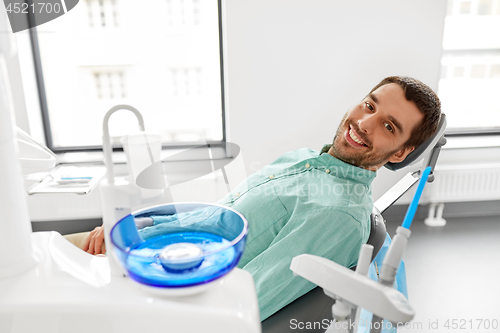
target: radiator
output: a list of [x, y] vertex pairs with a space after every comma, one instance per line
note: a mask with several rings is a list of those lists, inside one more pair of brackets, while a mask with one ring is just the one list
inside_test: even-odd
[[491, 164], [452, 165], [436, 166], [435, 172], [435, 181], [429, 185], [427, 195], [430, 203], [429, 210], [429, 215], [425, 222], [427, 225], [436, 226], [442, 226], [447, 223], [442, 217], [445, 202], [451, 202], [482, 201], [495, 200], [500, 200], [500, 163]]
[[454, 202], [475, 201], [496, 200], [500, 200], [500, 162], [493, 164], [489, 164], [445, 166], [436, 166], [435, 174], [436, 178], [430, 187], [429, 198], [431, 202]]

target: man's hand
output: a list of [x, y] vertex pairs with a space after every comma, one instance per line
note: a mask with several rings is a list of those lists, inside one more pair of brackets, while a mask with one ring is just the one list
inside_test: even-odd
[[104, 229], [101, 225], [100, 227], [96, 227], [93, 231], [90, 232], [89, 237], [85, 240], [85, 244], [83, 248], [83, 250], [89, 253], [94, 255], [101, 254], [105, 254], [106, 250], [104, 242]]

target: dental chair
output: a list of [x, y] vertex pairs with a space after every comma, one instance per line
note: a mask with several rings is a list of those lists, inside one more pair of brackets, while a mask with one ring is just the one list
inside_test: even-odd
[[[385, 167], [393, 171], [399, 170], [405, 167], [416, 164], [423, 159], [420, 170], [411, 172], [406, 175], [387, 192], [375, 202], [371, 215], [370, 221], [371, 225], [370, 234], [367, 243], [373, 246], [372, 261], [377, 255], [385, 241], [387, 232], [384, 219], [382, 213], [410, 189], [420, 178], [420, 174], [427, 166], [431, 166], [433, 172], [442, 146], [446, 144], [446, 140], [444, 134], [446, 127], [446, 116], [442, 113], [438, 129], [435, 134], [407, 156], [405, 160], [399, 163], [394, 163], [388, 162]], [[280, 310], [262, 322], [262, 333], [275, 333], [290, 332], [290, 322], [293, 318], [297, 322], [322, 322], [326, 321], [330, 322], [332, 318], [331, 308], [335, 301], [324, 293], [323, 289], [319, 287], [315, 288]], [[324, 329], [294, 329], [293, 332], [324, 332]], [[435, 179], [432, 171], [427, 182], [431, 182]], [[354, 266], [352, 270], [357, 269]]]

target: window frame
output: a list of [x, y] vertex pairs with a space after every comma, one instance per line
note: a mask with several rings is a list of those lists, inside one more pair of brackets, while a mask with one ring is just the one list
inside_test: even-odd
[[[52, 134], [45, 85], [38, 39], [37, 33], [37, 29], [34, 23], [35, 21], [34, 14], [29, 11], [28, 17], [29, 25], [34, 27], [28, 29], [29, 33], [32, 55], [33, 60], [38, 97], [39, 101], [45, 142], [47, 147], [56, 154], [63, 153], [102, 151], [102, 145], [98, 146], [75, 146], [55, 147], [52, 138]], [[207, 141], [206, 143], [212, 147], [221, 147], [225, 150], [225, 143], [227, 142], [225, 106], [225, 94], [223, 45], [223, 15], [222, 0], [217, 0], [218, 10], [219, 53], [221, 100], [222, 130], [222, 141]], [[161, 149], [178, 149], [196, 147], [200, 146], [200, 142], [188, 142], [186, 143], [163, 144]], [[112, 151], [123, 151], [122, 145], [114, 146]]]

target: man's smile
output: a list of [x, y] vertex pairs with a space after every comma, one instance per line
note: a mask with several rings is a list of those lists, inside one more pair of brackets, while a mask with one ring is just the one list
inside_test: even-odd
[[363, 147], [367, 147], [367, 144], [362, 140], [357, 132], [349, 125], [348, 129], [346, 130], [345, 135], [346, 140], [351, 146], [360, 148]]

